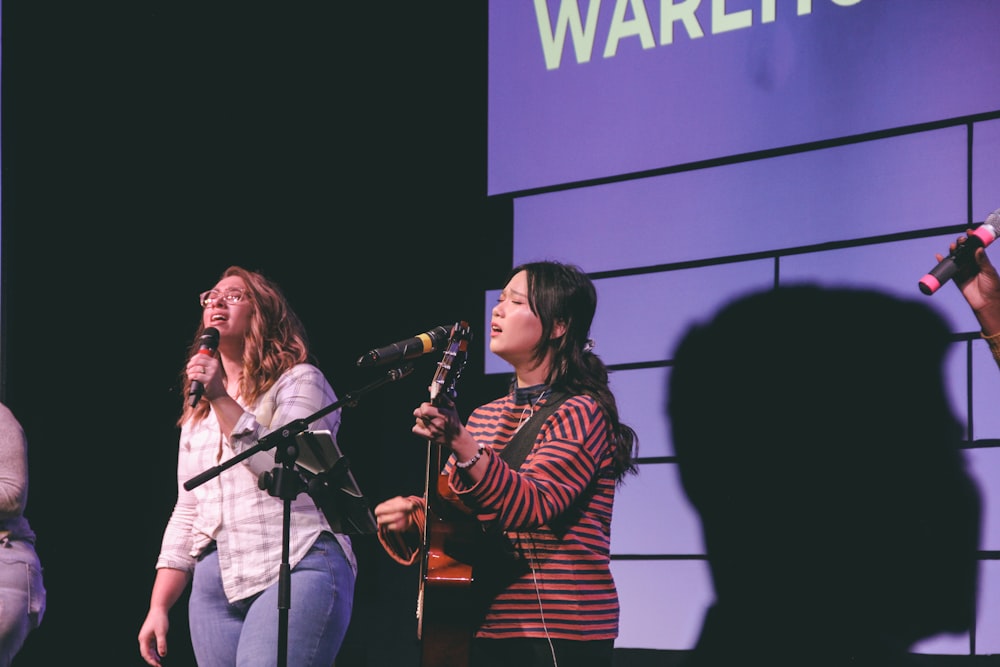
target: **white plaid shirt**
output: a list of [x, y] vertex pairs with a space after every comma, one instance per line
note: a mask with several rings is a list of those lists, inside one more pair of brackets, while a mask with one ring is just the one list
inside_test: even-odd
[[[259, 474], [281, 466], [274, 460], [275, 449], [257, 452], [189, 491], [183, 489], [184, 482], [250, 448], [271, 431], [298, 419], [307, 417], [336, 401], [336, 396], [320, 370], [311, 364], [300, 364], [285, 372], [271, 389], [252, 406], [243, 405], [245, 411], [228, 437], [224, 437], [213, 411], [202, 421], [188, 421], [181, 427], [178, 461], [178, 498], [165, 530], [156, 567], [192, 571], [197, 558], [214, 540], [217, 545], [224, 588], [230, 602], [246, 598], [274, 584], [278, 580], [282, 549], [283, 500], [258, 487]], [[289, 561], [293, 569], [323, 531], [332, 532], [326, 518], [307, 493], [302, 492], [292, 502]], [[311, 430], [328, 430], [335, 435], [341, 422], [339, 409], [308, 425]], [[338, 538], [356, 573], [357, 567], [348, 536], [337, 534]]]

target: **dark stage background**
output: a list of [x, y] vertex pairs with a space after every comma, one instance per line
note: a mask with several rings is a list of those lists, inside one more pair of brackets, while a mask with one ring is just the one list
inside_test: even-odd
[[[341, 397], [381, 377], [382, 370], [358, 370], [354, 361], [367, 350], [464, 318], [480, 333], [485, 290], [499, 288], [512, 259], [512, 200], [486, 197], [487, 2], [460, 0], [425, 3], [296, 3], [58, 2], [7, 0], [3, 4], [2, 354], [0, 360], [0, 396], [20, 419], [28, 435], [31, 479], [27, 514], [36, 530], [49, 593], [47, 615], [14, 664], [18, 667], [76, 663], [139, 667], [136, 634], [145, 615], [162, 530], [174, 502], [179, 373], [200, 314], [195, 298], [231, 263], [261, 271], [281, 284], [308, 329], [322, 368]], [[425, 445], [410, 434], [411, 411], [425, 396], [437, 359], [428, 354], [409, 377], [382, 387], [345, 410], [339, 443], [371, 504], [398, 493], [420, 493], [424, 481]], [[360, 568], [354, 615], [337, 667], [416, 667], [416, 571], [391, 563], [370, 535], [355, 539]], [[473, 340], [471, 358], [458, 386], [462, 413], [504, 391], [507, 376], [483, 374], [483, 340]], [[192, 666], [184, 599], [174, 608], [169, 667]], [[676, 664], [678, 652], [618, 649], [616, 665]], [[932, 658], [928, 665], [996, 663], [992, 658]]]
[[[36, 530], [49, 593], [47, 616], [16, 662], [21, 667], [72, 661], [108, 665], [140, 665], [135, 636], [145, 614], [161, 532], [174, 501], [179, 371], [199, 317], [196, 298], [231, 263], [259, 270], [280, 283], [307, 327], [321, 366], [340, 396], [364, 386], [383, 373], [354, 366], [362, 352], [458, 319], [470, 319], [479, 334], [485, 288], [498, 288], [511, 260], [510, 204], [485, 198], [486, 4], [466, 0], [373, 7], [370, 3], [238, 4], [143, 2], [53, 3], [3, 2], [3, 399], [21, 420], [29, 437], [31, 482], [27, 514]], [[345, 411], [339, 442], [371, 504], [397, 493], [421, 490], [425, 445], [409, 433], [412, 409], [425, 398], [437, 359], [427, 355], [409, 377], [382, 387]], [[338, 666], [413, 664], [416, 571], [389, 563], [369, 535], [355, 541], [361, 565], [355, 616]], [[476, 340], [458, 394], [463, 411], [502, 392], [506, 378], [483, 378], [481, 341]], [[183, 603], [175, 607], [169, 665], [192, 665]]]

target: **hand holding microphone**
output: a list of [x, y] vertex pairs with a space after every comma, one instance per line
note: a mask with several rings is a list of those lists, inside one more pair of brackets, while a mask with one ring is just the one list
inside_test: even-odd
[[933, 294], [946, 282], [962, 272], [974, 268], [976, 264], [975, 255], [977, 250], [987, 246], [1000, 235], [1000, 208], [988, 215], [983, 224], [971, 231], [965, 239], [955, 244], [948, 256], [941, 258], [937, 266], [935, 267], [919, 281], [919, 287], [922, 292], [927, 295]]
[[[957, 275], [955, 283], [979, 322], [983, 335], [991, 340], [991, 348], [999, 363], [1000, 361], [1000, 346], [993, 338], [1000, 333], [1000, 274], [984, 250], [974, 252], [975, 270]], [[955, 249], [962, 239], [951, 244], [950, 249]]]
[[[202, 355], [212, 356], [217, 348], [219, 341], [219, 331], [213, 327], [207, 327], [199, 338], [200, 344], [197, 354]], [[204, 385], [200, 380], [192, 379], [189, 391], [189, 406], [194, 407], [198, 403], [202, 396], [204, 391]], [[204, 367], [200, 367], [202, 376], [204, 376]]]

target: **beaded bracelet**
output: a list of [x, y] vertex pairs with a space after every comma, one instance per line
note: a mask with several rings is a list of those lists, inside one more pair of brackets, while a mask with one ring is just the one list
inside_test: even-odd
[[1000, 333], [990, 335], [980, 332], [982, 338], [987, 341], [993, 356], [996, 361], [1000, 364]]
[[475, 455], [467, 461], [463, 462], [456, 460], [455, 465], [458, 469], [465, 470], [474, 466], [483, 455], [485, 448], [481, 443]]

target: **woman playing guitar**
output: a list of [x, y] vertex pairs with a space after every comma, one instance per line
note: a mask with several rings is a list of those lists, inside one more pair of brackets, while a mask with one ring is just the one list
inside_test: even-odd
[[[468, 623], [468, 649], [453, 634], [447, 642], [453, 650], [447, 653], [432, 621], [430, 598], [418, 605], [424, 666], [516, 667], [611, 667], [614, 638], [618, 635], [619, 601], [610, 569], [610, 527], [615, 488], [627, 473], [634, 473], [637, 439], [633, 429], [621, 422], [604, 363], [592, 351], [593, 343], [588, 337], [596, 306], [596, 290], [590, 279], [575, 266], [545, 260], [513, 268], [492, 312], [489, 349], [514, 367], [509, 393], [474, 410], [463, 426], [447, 392], [435, 395], [415, 409], [413, 433], [451, 453], [442, 467], [429, 466], [429, 490], [425, 497], [394, 497], [375, 507], [379, 539], [389, 554], [400, 563], [423, 563], [422, 595], [434, 572], [433, 557], [453, 565], [466, 562], [471, 570], [469, 596], [476, 611], [461, 614]], [[473, 524], [482, 540], [457, 540], [450, 554], [447, 540], [441, 541], [445, 554], [436, 554], [431, 527], [449, 512]], [[445, 588], [465, 577], [441, 577]]]

